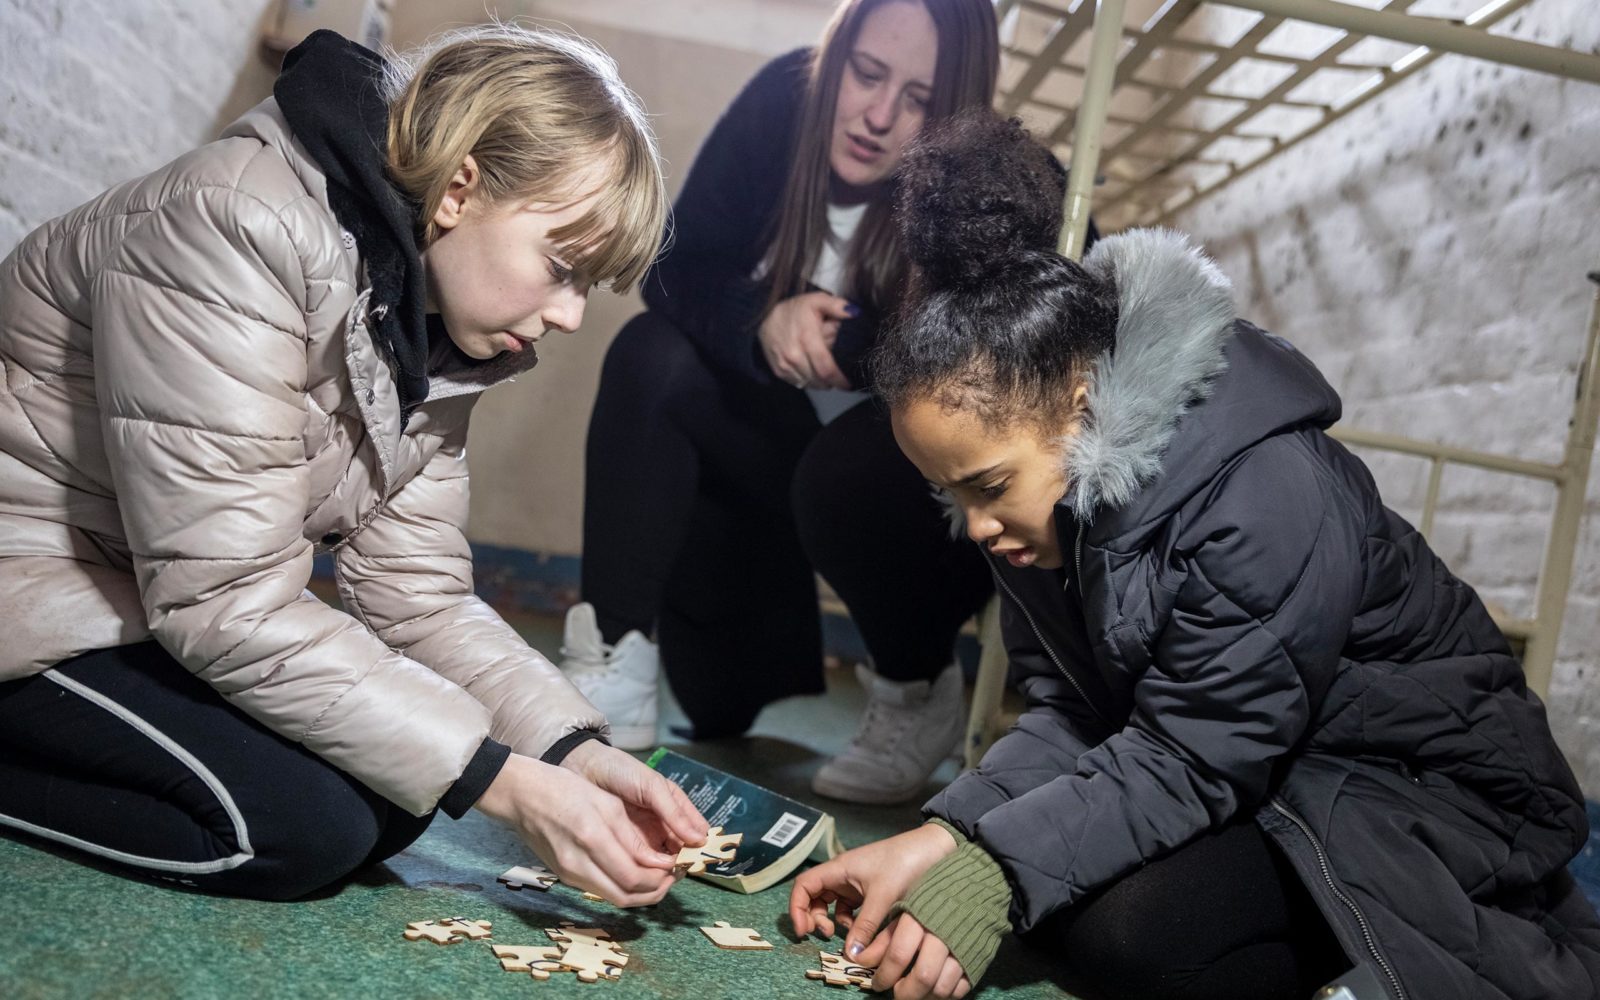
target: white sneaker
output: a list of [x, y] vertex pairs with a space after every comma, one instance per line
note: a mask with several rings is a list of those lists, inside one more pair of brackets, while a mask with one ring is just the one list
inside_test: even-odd
[[906, 801], [918, 794], [936, 767], [954, 752], [964, 732], [962, 676], [954, 663], [943, 670], [934, 681], [895, 682], [880, 677], [863, 665], [857, 665], [857, 676], [870, 695], [860, 729], [845, 752], [827, 762], [812, 779], [812, 791], [825, 797], [866, 804], [890, 804]]
[[615, 646], [604, 645], [592, 604], [579, 603], [570, 608], [565, 621], [560, 670], [611, 723], [611, 744], [626, 751], [650, 750], [656, 743], [658, 707], [659, 648], [638, 630], [628, 631]]

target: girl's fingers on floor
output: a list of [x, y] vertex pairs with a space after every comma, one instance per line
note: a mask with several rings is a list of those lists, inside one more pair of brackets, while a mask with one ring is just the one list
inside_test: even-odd
[[874, 950], [869, 948], [859, 956], [851, 960], [868, 967], [876, 966], [878, 970], [873, 982], [873, 988], [880, 991], [889, 989], [911, 968], [915, 960], [923, 934], [920, 924], [902, 917], [897, 919], [879, 935], [879, 940], [887, 940], [887, 945], [880, 962], [872, 962], [868, 956]]

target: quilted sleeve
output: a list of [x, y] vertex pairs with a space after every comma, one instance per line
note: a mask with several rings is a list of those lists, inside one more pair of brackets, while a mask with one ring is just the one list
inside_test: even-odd
[[580, 729], [608, 733], [606, 721], [552, 664], [474, 594], [471, 552], [462, 528], [466, 520], [469, 492], [465, 452], [466, 424], [464, 420], [418, 475], [402, 487], [371, 523], [353, 536], [334, 553], [343, 603], [389, 645], [460, 685], [493, 713], [491, 735], [520, 754], [539, 758], [559, 739]]
[[490, 712], [459, 686], [393, 650], [354, 619], [306, 595], [313, 547], [301, 534], [309, 493], [304, 443], [307, 360], [304, 256], [277, 208], [246, 191], [218, 185], [171, 193], [128, 235], [93, 283], [95, 376], [100, 418], [142, 603], [152, 632], [168, 651], [248, 714], [418, 815], [429, 810], [456, 779], [488, 733]]
[[1310, 721], [1312, 708], [1305, 678], [1332, 671], [1341, 653], [1362, 589], [1360, 522], [1354, 511], [1339, 502], [1321, 469], [1293, 443], [1274, 438], [1239, 464], [1186, 531], [1174, 558], [1182, 561], [1184, 576], [1169, 623], [1150, 638], [1153, 665], [1135, 686], [1133, 715], [1123, 729], [1078, 757], [1072, 769], [987, 812], [976, 822], [973, 838], [999, 862], [1014, 889], [1013, 923], [1024, 931], [1052, 912], [1265, 800], [1275, 764], [1296, 745]]

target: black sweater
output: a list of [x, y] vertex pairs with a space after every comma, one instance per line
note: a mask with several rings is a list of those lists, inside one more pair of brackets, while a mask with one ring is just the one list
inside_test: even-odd
[[[799, 116], [802, 108], [813, 51], [807, 47], [782, 55], [762, 68], [719, 119], [698, 155], [675, 204], [675, 238], [670, 250], [648, 275], [642, 289], [647, 306], [670, 320], [691, 339], [703, 357], [724, 373], [764, 382], [775, 382], [756, 337], [771, 284], [751, 279], [771, 240], [793, 155]], [[885, 318], [875, 302], [857, 302], [863, 314], [842, 322], [833, 349], [836, 362], [855, 388], [867, 387], [866, 360]], [[1085, 253], [1099, 236], [1091, 220]]]
[[[745, 87], [717, 123], [698, 154], [675, 205], [675, 238], [671, 249], [646, 278], [642, 291], [647, 304], [683, 331], [711, 364], [726, 374], [766, 382], [775, 381], [758, 345], [757, 331], [771, 285], [751, 279], [764, 255], [773, 231], [793, 155], [797, 124], [804, 98], [812, 50], [800, 49], [771, 60]], [[840, 367], [856, 387], [865, 384], [863, 362], [878, 333], [880, 318], [872, 303], [861, 302], [862, 316], [842, 322], [833, 350]]]

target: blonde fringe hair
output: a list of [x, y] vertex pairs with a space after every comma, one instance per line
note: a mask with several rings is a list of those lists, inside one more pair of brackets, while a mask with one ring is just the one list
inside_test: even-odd
[[[499, 22], [447, 33], [416, 49], [390, 57], [384, 85], [390, 111], [387, 140], [390, 177], [422, 207], [425, 244], [439, 235], [432, 220], [456, 171], [470, 153], [479, 169], [483, 194], [495, 205], [514, 200], [561, 206], [600, 193], [594, 208], [575, 221], [552, 232], [554, 241], [572, 247], [570, 261], [588, 281], [623, 293], [637, 283], [660, 251], [670, 207], [661, 173], [657, 143], [640, 100], [622, 82], [613, 59], [584, 39], [535, 28]], [[576, 178], [598, 164], [607, 167], [598, 184], [580, 191]]]

